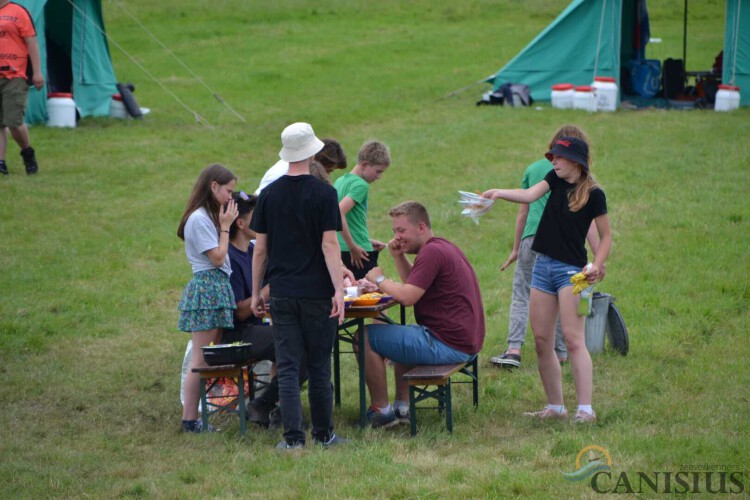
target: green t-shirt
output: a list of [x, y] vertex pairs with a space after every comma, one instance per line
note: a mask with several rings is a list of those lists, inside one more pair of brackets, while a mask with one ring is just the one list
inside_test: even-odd
[[[369, 185], [363, 178], [355, 174], [347, 173], [336, 180], [334, 186], [338, 194], [338, 199], [339, 203], [347, 196], [354, 200], [355, 204], [347, 214], [346, 219], [350, 233], [354, 242], [363, 249], [369, 252], [373, 251], [373, 249], [367, 228], [367, 216]], [[350, 250], [339, 232], [338, 237], [342, 252]]]
[[[522, 236], [522, 239], [535, 235], [550, 193], [549, 191], [539, 199], [533, 202], [529, 206], [529, 211]], [[553, 167], [551, 163], [546, 158], [533, 163], [526, 168], [521, 185], [522, 189], [527, 189], [543, 180], [546, 175]]]

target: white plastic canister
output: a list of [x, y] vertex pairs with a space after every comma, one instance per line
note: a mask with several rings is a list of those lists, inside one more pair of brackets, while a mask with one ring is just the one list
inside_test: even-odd
[[718, 86], [718, 90], [715, 99], [715, 111], [730, 111], [739, 108], [740, 102], [740, 91], [739, 87], [730, 85], [722, 85], [724, 84]]
[[577, 86], [575, 89], [573, 104], [573, 108], [593, 112], [597, 110], [595, 95], [591, 86]]
[[573, 102], [575, 93], [574, 84], [562, 83], [560, 84], [556, 84], [552, 86], [551, 97], [551, 104], [553, 108], [568, 109], [573, 107]]
[[111, 118], [118, 118], [122, 119], [130, 117], [125, 107], [120, 94], [112, 94], [110, 104], [109, 114]]
[[76, 107], [71, 93], [49, 93], [47, 101], [47, 110], [48, 116], [47, 125], [51, 127], [76, 127]]
[[614, 111], [617, 109], [618, 95], [618, 89], [615, 78], [611, 77], [595, 77], [594, 81], [592, 84], [596, 98], [597, 110], [602, 111]]

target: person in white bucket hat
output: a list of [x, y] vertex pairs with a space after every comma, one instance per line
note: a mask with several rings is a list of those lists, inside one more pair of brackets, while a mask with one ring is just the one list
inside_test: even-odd
[[288, 163], [299, 162], [312, 157], [323, 148], [324, 143], [316, 137], [311, 125], [303, 122], [298, 122], [290, 125], [283, 130], [281, 135], [282, 147], [279, 154], [280, 158]]
[[336, 189], [309, 174], [314, 155], [325, 145], [315, 135], [308, 123], [294, 123], [282, 131], [280, 158], [289, 162], [288, 172], [266, 187], [260, 194], [249, 226], [257, 235], [253, 254], [251, 307], [255, 315], [261, 317], [265, 315], [265, 301], [260, 292], [263, 278], [267, 274], [270, 287], [270, 303], [278, 376], [280, 410], [284, 429], [284, 440], [276, 444], [279, 450], [294, 450], [306, 445], [306, 433], [302, 426], [302, 410], [299, 380], [300, 364], [305, 358], [308, 372], [308, 393], [314, 442], [325, 447], [340, 445], [347, 441], [334, 433], [332, 416], [333, 396], [331, 381], [331, 355], [337, 327], [344, 320], [343, 277], [340, 261], [340, 248], [336, 234], [342, 227]]

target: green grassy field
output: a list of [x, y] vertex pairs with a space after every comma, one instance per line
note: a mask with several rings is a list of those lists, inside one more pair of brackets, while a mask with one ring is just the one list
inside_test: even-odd
[[[137, 1], [103, 3], [109, 34], [214, 128], [206, 128], [144, 75], [134, 63], [112, 47], [117, 79], [135, 83], [138, 102], [152, 111], [143, 121], [84, 119], [76, 129], [31, 128], [41, 170], [36, 177], [25, 177], [15, 143], [7, 148], [11, 176], [0, 179], [0, 376], [0, 497], [422, 497], [596, 497], [588, 482], [568, 483], [560, 472], [573, 472], [578, 451], [592, 444], [607, 449], [612, 459], [612, 484], [621, 472], [680, 471], [689, 466], [726, 465], [741, 473], [745, 495], [750, 485], [747, 433], [750, 281], [748, 181], [750, 110], [732, 112], [647, 110], [597, 114], [539, 108], [474, 107], [483, 85], [445, 101], [437, 98], [497, 71], [563, 9], [567, 0], [382, 1], [282, 0], [271, 5], [233, 0], [211, 2]], [[411, 439], [406, 427], [387, 432], [357, 430], [356, 364], [345, 359], [342, 407], [334, 412], [337, 432], [353, 441], [347, 448], [280, 456], [273, 448], [281, 435], [253, 428], [240, 440], [236, 419], [225, 419], [223, 434], [195, 436], [180, 435], [179, 373], [187, 336], [176, 330], [177, 302], [190, 273], [176, 229], [190, 189], [202, 167], [220, 161], [239, 175], [238, 187], [252, 192], [264, 171], [278, 159], [280, 130], [293, 121], [310, 121], [319, 136], [339, 138], [353, 164], [360, 144], [373, 137], [390, 144], [394, 164], [371, 190], [370, 223], [373, 238], [390, 238], [389, 207], [408, 198], [427, 204], [436, 233], [457, 243], [472, 261], [482, 287], [488, 329], [480, 367], [480, 407], [474, 412], [466, 386], [454, 389], [454, 434], [446, 434], [438, 415], [419, 414], [420, 435]], [[527, 422], [520, 415], [545, 403], [530, 333], [519, 372], [499, 372], [487, 360], [505, 348], [512, 273], [498, 270], [510, 250], [517, 206], [500, 203], [476, 225], [460, 216], [457, 191], [517, 186], [525, 166], [540, 157], [551, 135], [563, 123], [576, 123], [591, 135], [595, 175], [607, 193], [614, 244], [602, 290], [615, 296], [630, 333], [631, 352], [626, 358], [609, 352], [594, 356], [594, 403], [600, 419], [594, 428]], [[723, 42], [724, 1], [691, 2], [688, 69], [708, 69]], [[649, 55], [659, 59], [682, 56], [682, 2], [651, 0], [652, 35], [663, 40]], [[244, 123], [223, 107], [131, 20], [130, 11], [246, 119]], [[563, 374], [567, 404], [575, 405], [570, 369]]]

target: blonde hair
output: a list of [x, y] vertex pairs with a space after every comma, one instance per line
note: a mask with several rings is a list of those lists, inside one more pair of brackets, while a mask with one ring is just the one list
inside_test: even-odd
[[366, 162], [371, 165], [388, 166], [390, 165], [391, 161], [390, 151], [387, 145], [378, 141], [371, 140], [364, 143], [360, 149], [358, 155], [358, 165]]
[[[568, 195], [568, 205], [571, 212], [577, 212], [587, 204], [590, 192], [599, 186], [590, 171], [592, 164], [590, 152], [587, 159], [589, 170], [579, 164], [580, 175], [575, 188]], [[560, 127], [555, 134], [549, 146], [550, 150], [554, 146], [559, 139], [563, 137], [571, 137], [579, 139], [586, 143], [590, 150], [590, 140], [587, 134], [581, 129], [574, 125], [567, 124]]]
[[429, 216], [425, 207], [421, 203], [414, 201], [405, 201], [394, 207], [389, 212], [389, 216], [394, 217], [405, 215], [411, 224], [417, 225], [421, 222], [423, 222], [427, 228], [431, 228], [431, 224]]

